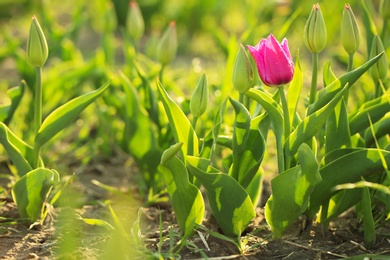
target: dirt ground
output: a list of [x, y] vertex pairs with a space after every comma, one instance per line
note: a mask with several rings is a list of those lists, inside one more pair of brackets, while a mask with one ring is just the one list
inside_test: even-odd
[[[2, 200], [4, 204], [0, 209], [0, 216], [7, 219], [0, 219], [0, 259], [114, 259], [112, 253], [107, 245], [113, 243], [109, 233], [102, 227], [86, 224], [76, 217], [76, 221], [64, 222], [71, 214], [85, 218], [105, 219], [112, 223], [107, 205], [112, 205], [127, 230], [131, 230], [138, 211], [140, 198], [137, 194], [137, 189], [131, 180], [131, 173], [135, 166], [128, 157], [122, 155], [110, 160], [92, 161], [80, 168], [74, 167], [77, 176], [73, 183], [74, 188], [78, 193], [74, 200], [72, 211], [67, 211], [67, 207], [57, 207], [52, 210], [50, 215], [42, 226], [38, 225], [31, 228], [19, 222], [17, 209], [10, 197]], [[265, 221], [262, 208], [257, 208], [257, 215], [242, 236], [242, 241], [246, 241], [245, 252], [241, 254], [236, 246], [232, 243], [213, 236], [201, 229], [197, 230], [189, 240], [189, 245], [183, 248], [178, 255], [168, 253], [169, 249], [179, 241], [179, 230], [172, 210], [167, 203], [156, 206], [143, 207], [140, 224], [141, 230], [140, 236], [150, 256], [154, 253], [159, 252], [165, 257], [188, 259], [202, 259], [205, 255], [211, 259], [337, 259], [360, 255], [359, 259], [363, 259], [363, 255], [369, 256], [373, 259], [385, 259], [390, 256], [390, 226], [384, 226], [377, 230], [378, 234], [375, 247], [369, 250], [364, 247], [361, 228], [353, 211], [348, 212], [330, 224], [328, 228], [312, 223], [307, 223], [303, 217], [280, 239], [274, 241], [271, 237], [271, 233]], [[110, 192], [94, 184], [96, 181], [117, 188], [123, 195], [115, 191]], [[212, 218], [205, 219], [204, 226], [209, 229], [217, 231]], [[135, 246], [124, 243], [126, 248]], [[135, 259], [138, 257], [132, 256], [128, 259]], [[141, 255], [138, 259], [145, 259]]]

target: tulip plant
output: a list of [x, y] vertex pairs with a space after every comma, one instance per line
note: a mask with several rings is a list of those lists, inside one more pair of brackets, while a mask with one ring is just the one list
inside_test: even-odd
[[[265, 206], [265, 217], [276, 239], [303, 214], [311, 220], [316, 219], [325, 225], [352, 206], [356, 206], [363, 219], [365, 242], [368, 247], [375, 244], [374, 217], [370, 207], [376, 188], [389, 194], [388, 188], [381, 183], [387, 178], [390, 156], [388, 139], [390, 100], [389, 92], [383, 85], [387, 68], [387, 62], [379, 37], [375, 35], [371, 53], [365, 63], [353, 69], [353, 54], [359, 48], [360, 36], [355, 17], [349, 4], [344, 7], [342, 29], [342, 43], [349, 56], [347, 72], [337, 78], [328, 62], [323, 69], [323, 89], [317, 84], [318, 66], [318, 53], [325, 48], [327, 36], [325, 24], [319, 4], [315, 4], [307, 22], [304, 32], [304, 40], [308, 49], [313, 55], [313, 70], [308, 104], [304, 115], [298, 113], [297, 107], [303, 90], [303, 75], [297, 54], [295, 65], [286, 38], [280, 44], [272, 34], [254, 46], [248, 45], [247, 50], [240, 44], [232, 75], [233, 86], [239, 93], [239, 101], [230, 97], [223, 101], [215, 115], [213, 126], [202, 138], [198, 136], [196, 129], [179, 106], [171, 98], [161, 82], [157, 81], [158, 89], [176, 144], [166, 150], [162, 156], [159, 169], [164, 178], [177, 219], [185, 238], [191, 235], [194, 228], [202, 223], [205, 206], [199, 187], [204, 187], [212, 213], [225, 236], [238, 238], [254, 216], [261, 188], [262, 171], [260, 167], [266, 148], [268, 130], [272, 130], [276, 140], [278, 175], [271, 181], [272, 193]], [[371, 69], [374, 79], [381, 87], [355, 111], [347, 111], [348, 93], [354, 89], [360, 77]], [[191, 111], [196, 121], [200, 116], [199, 111], [204, 112], [207, 101], [207, 86], [203, 86], [201, 91], [198, 86], [191, 99]], [[219, 134], [229, 104], [236, 113], [232, 133], [228, 136]], [[231, 159], [225, 161], [224, 170], [214, 164], [217, 147], [227, 147], [231, 152]], [[252, 55], [263, 85], [255, 85], [251, 63], [247, 51]]]
[[[48, 57], [48, 47], [44, 33], [35, 15], [32, 19], [29, 36], [27, 43], [27, 58], [32, 66], [36, 68], [36, 81], [34, 95], [34, 141], [30, 144], [20, 138], [7, 126], [11, 121], [15, 111], [21, 103], [20, 101], [24, 92], [26, 83], [23, 80], [19, 86], [11, 89], [7, 92], [11, 100], [11, 105], [1, 107], [2, 120], [0, 123], [0, 142], [3, 146], [10, 160], [17, 170], [17, 179], [12, 188], [12, 194], [14, 201], [18, 208], [21, 217], [25, 219], [26, 223], [33, 223], [37, 221], [42, 223], [46, 216], [50, 207], [46, 206], [54, 204], [60, 195], [64, 185], [61, 186], [58, 171], [46, 168], [44, 162], [40, 156], [42, 147], [62, 130], [80, 114], [86, 107], [103, 94], [110, 84], [108, 82], [96, 90], [76, 98], [64, 104], [53, 111], [42, 121], [42, 68]], [[56, 194], [50, 196], [50, 192], [55, 186], [56, 190]]]

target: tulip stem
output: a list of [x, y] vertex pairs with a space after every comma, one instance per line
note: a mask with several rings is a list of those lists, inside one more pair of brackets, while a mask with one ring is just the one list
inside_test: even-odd
[[285, 170], [284, 155], [283, 146], [282, 137], [280, 136], [276, 136], [276, 142], [277, 154], [278, 172], [279, 174], [283, 172]]
[[[35, 134], [37, 134], [42, 122], [42, 81], [41, 83], [42, 75], [42, 67], [36, 67], [36, 79], [35, 94], [34, 115], [34, 124]], [[36, 168], [38, 167], [39, 163], [40, 150], [40, 146], [38, 146], [34, 144], [33, 155], [33, 167]]]
[[37, 67], [36, 70], [36, 79], [35, 94], [35, 98], [34, 117], [34, 124], [35, 134], [37, 134], [39, 129], [41, 125], [42, 119], [42, 85], [41, 81], [42, 71], [42, 67]]
[[315, 103], [314, 102], [316, 97], [317, 89], [318, 68], [318, 53], [312, 53], [312, 78], [310, 91], [309, 104]]
[[284, 87], [282, 86], [278, 88], [280, 95], [282, 106], [284, 118], [284, 136], [285, 140], [287, 139], [290, 134], [290, 121], [288, 107], [286, 96], [284, 92]]
[[388, 26], [388, 22], [387, 19], [384, 19], [383, 22], [383, 24], [381, 36], [382, 42], [384, 42], [385, 44], [386, 40], [385, 38], [386, 36]]
[[244, 104], [244, 93], [239, 92], [239, 102], [242, 104]]
[[194, 116], [192, 120], [192, 126], [195, 132], [197, 121], [198, 121], [198, 117], [196, 116]]

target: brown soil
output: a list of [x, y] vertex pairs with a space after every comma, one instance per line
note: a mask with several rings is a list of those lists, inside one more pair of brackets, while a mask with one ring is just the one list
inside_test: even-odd
[[[265, 221], [262, 208], [257, 208], [257, 215], [245, 232], [241, 239], [246, 244], [241, 255], [238, 249], [233, 243], [216, 238], [199, 228], [189, 240], [189, 244], [182, 249], [179, 254], [169, 253], [170, 248], [174, 248], [180, 239], [178, 226], [171, 208], [166, 203], [158, 206], [146, 207], [142, 209], [141, 224], [141, 232], [142, 242], [148, 251], [138, 247], [134, 244], [126, 244], [123, 246], [136, 248], [135, 252], [151, 255], [158, 252], [165, 258], [181, 256], [182, 259], [199, 259], [205, 256], [216, 259], [338, 259], [358, 255], [380, 255], [384, 258], [390, 254], [389, 225], [379, 228], [375, 247], [369, 250], [364, 247], [362, 235], [360, 231], [361, 227], [352, 211], [346, 213], [326, 227], [312, 223], [307, 223], [303, 217], [280, 239], [274, 241], [271, 237], [271, 233]], [[30, 229], [17, 221], [18, 216], [17, 209], [11, 199], [7, 198], [3, 200], [5, 204], [0, 208], [0, 215], [8, 220], [14, 219], [16, 223], [10, 223], [0, 222], [0, 259], [53, 259], [56, 255], [57, 259], [96, 259], [113, 255], [109, 245], [114, 243], [109, 233], [104, 228], [86, 224], [80, 220], [64, 222], [68, 215], [67, 207], [59, 207], [55, 208], [42, 226], [35, 226]], [[104, 219], [113, 224], [107, 205], [112, 205], [116, 214], [128, 231], [132, 229], [139, 207], [136, 189], [130, 181], [130, 173], [134, 166], [126, 156], [120, 156], [113, 160], [92, 161], [82, 169], [82, 173], [76, 178], [72, 185], [78, 193], [73, 202], [74, 207], [71, 213], [87, 218]], [[116, 188], [123, 193], [108, 192], [104, 189], [93, 184], [92, 179]], [[211, 218], [204, 222], [206, 229], [218, 231]], [[72, 243], [65, 242], [71, 237]]]

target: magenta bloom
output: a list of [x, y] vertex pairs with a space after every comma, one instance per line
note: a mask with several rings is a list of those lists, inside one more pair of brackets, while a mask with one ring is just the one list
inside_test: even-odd
[[267, 39], [262, 39], [255, 47], [251, 46], [247, 46], [253, 57], [256, 62], [258, 71], [261, 79], [265, 85], [270, 86], [278, 86], [283, 85], [291, 81], [293, 77], [294, 73], [294, 66], [290, 52], [288, 47], [288, 43], [286, 38], [284, 38], [281, 44], [280, 44], [271, 33]]

